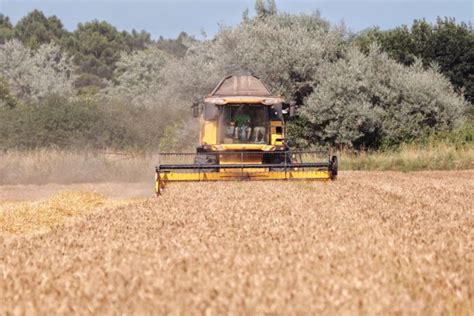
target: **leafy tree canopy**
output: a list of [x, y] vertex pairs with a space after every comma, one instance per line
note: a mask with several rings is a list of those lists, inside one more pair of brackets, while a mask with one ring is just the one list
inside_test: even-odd
[[12, 24], [11, 23], [9, 17], [2, 14], [0, 14], [0, 44], [4, 44], [7, 41], [13, 38], [14, 33]]
[[37, 101], [52, 93], [68, 96], [73, 95], [73, 83], [75, 79], [75, 66], [69, 57], [61, 50], [59, 46], [52, 43], [41, 45], [35, 52], [18, 41], [14, 39], [0, 46], [0, 75], [8, 80], [11, 92], [20, 99]]
[[27, 46], [33, 49], [37, 49], [42, 44], [54, 42], [59, 44], [64, 38], [68, 36], [68, 31], [63, 26], [62, 22], [55, 16], [47, 17], [40, 10], [34, 10], [24, 17], [15, 25], [14, 32], [15, 37], [21, 41]]
[[387, 31], [382, 31], [376, 28], [364, 31], [354, 40], [362, 50], [367, 53], [371, 44], [375, 42], [392, 58], [405, 65], [412, 65], [418, 57], [426, 68], [433, 63], [438, 64], [442, 73], [448, 77], [453, 84], [459, 91], [463, 91], [467, 99], [472, 103], [474, 102], [474, 31], [471, 24], [458, 23], [453, 19], [439, 18], [435, 24], [431, 24], [424, 20], [415, 20], [411, 27], [403, 26]]
[[165, 39], [162, 37], [160, 37], [156, 44], [156, 47], [162, 50], [175, 57], [180, 58], [184, 57], [187, 51], [189, 46], [196, 41], [193, 37], [189, 36], [186, 32], [181, 32], [176, 39]]
[[151, 42], [150, 35], [144, 31], [140, 32], [134, 31], [130, 34], [126, 32], [120, 32], [113, 26], [107, 22], [94, 20], [95, 21], [79, 24], [77, 29], [72, 34], [71, 38], [66, 45], [69, 51], [74, 57], [75, 62], [79, 67], [79, 71], [83, 73], [92, 74], [102, 78], [111, 79], [116, 63], [119, 59], [122, 51], [129, 52], [133, 50], [145, 48]]
[[392, 60], [376, 46], [372, 46], [367, 56], [352, 47], [346, 57], [332, 64], [327, 64], [321, 71], [326, 79], [320, 83], [312, 94], [305, 100], [305, 104], [302, 108], [302, 119], [306, 120], [302, 133], [294, 139], [307, 141], [306, 145], [321, 144], [345, 145], [358, 148], [377, 148], [381, 146], [392, 146], [421, 137], [436, 131], [453, 129], [459, 123], [466, 108], [466, 102], [462, 97], [455, 93], [451, 84], [436, 68], [424, 69], [420, 60], [415, 61], [410, 67], [406, 67]]

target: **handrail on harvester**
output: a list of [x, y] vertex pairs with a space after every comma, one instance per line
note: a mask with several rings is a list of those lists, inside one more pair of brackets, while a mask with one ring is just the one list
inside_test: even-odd
[[175, 170], [198, 169], [230, 169], [253, 168], [289, 168], [287, 169], [296, 168], [319, 168], [331, 166], [329, 162], [327, 163], [300, 163], [278, 164], [228, 164], [218, 165], [196, 164], [177, 164], [175, 165], [171, 164], [167, 164], [159, 165], [155, 168], [158, 170]]

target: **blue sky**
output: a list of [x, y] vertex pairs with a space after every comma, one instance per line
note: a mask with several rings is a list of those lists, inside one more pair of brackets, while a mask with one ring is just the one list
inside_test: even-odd
[[[30, 11], [36, 8], [41, 10], [47, 15], [55, 15], [59, 17], [67, 29], [73, 30], [79, 22], [85, 22], [95, 19], [108, 21], [121, 30], [143, 29], [151, 33], [153, 38], [157, 38], [161, 35], [166, 38], [175, 37], [183, 30], [199, 38], [204, 31], [208, 38], [213, 36], [219, 28], [219, 24], [234, 25], [241, 21], [242, 13], [248, 7], [253, 14], [254, 0], [117, 0], [0, 0], [0, 12], [9, 16], [14, 24]], [[435, 21], [437, 16], [445, 16], [454, 17], [458, 21], [473, 22], [474, 8], [473, 1], [459, 0], [421, 0], [413, 1], [391, 0], [367, 0], [363, 1], [349, 0], [342, 1], [338, 0], [329, 1], [313, 0], [276, 0], [278, 10], [294, 13], [309, 12], [319, 9], [323, 17], [334, 23], [344, 22], [349, 29], [357, 31], [376, 25], [384, 29], [390, 28], [403, 24], [410, 24], [416, 18], [424, 18], [430, 21]]]

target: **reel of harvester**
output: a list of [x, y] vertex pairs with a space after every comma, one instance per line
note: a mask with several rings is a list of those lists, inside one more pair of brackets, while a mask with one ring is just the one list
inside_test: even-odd
[[326, 161], [322, 161], [320, 152], [312, 151], [288, 151], [279, 152], [250, 152], [246, 151], [199, 153], [159, 153], [159, 162], [156, 167], [155, 186], [156, 195], [160, 194], [166, 185], [171, 182], [212, 181], [277, 180], [335, 180], [338, 172], [338, 163], [337, 156], [330, 156]]

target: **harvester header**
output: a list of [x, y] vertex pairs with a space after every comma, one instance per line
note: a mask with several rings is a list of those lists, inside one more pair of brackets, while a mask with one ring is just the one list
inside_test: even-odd
[[295, 114], [296, 107], [280, 96], [274, 96], [260, 78], [252, 75], [232, 75], [224, 78], [208, 96], [193, 104], [193, 115], [200, 120], [199, 145], [194, 153], [160, 153], [156, 173], [155, 189], [157, 196], [168, 182], [183, 181], [259, 180], [327, 180], [336, 178], [338, 169], [337, 156], [331, 156], [330, 151], [324, 153], [312, 151], [292, 151], [287, 144], [285, 119]]

